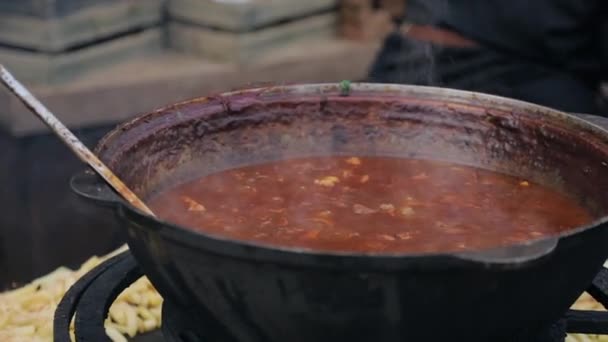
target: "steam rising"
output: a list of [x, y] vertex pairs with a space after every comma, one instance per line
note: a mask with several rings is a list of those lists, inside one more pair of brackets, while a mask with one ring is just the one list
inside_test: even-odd
[[437, 70], [437, 58], [442, 48], [431, 43], [405, 38], [407, 24], [434, 25], [448, 14], [448, 4], [446, 0], [425, 0], [423, 1], [408, 1], [405, 23], [385, 39], [383, 48], [377, 57], [370, 72], [370, 81], [386, 83], [411, 84], [429, 86], [442, 86], [442, 81]]
[[181, 186], [155, 199], [151, 204], [161, 217], [214, 235], [287, 247], [364, 252], [440, 252], [486, 248], [535, 239], [579, 225], [589, 220], [589, 215], [564, 197], [524, 180], [499, 175], [486, 171], [453, 164], [401, 158], [353, 157], [302, 158], [230, 170], [208, 176]]

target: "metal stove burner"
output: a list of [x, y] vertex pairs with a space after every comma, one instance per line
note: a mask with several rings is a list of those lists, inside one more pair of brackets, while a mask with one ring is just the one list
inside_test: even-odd
[[[105, 334], [104, 322], [111, 304], [122, 291], [143, 275], [137, 263], [129, 252], [125, 252], [106, 261], [81, 278], [66, 294], [56, 310], [54, 322], [54, 342], [70, 342], [69, 329], [70, 322], [75, 313], [75, 333], [77, 341], [110, 341]], [[566, 313], [565, 318], [541, 332], [527, 333], [509, 342], [562, 342], [565, 338], [565, 333], [608, 334], [608, 312], [570, 310]], [[200, 329], [189, 329], [188, 315], [175, 308], [170, 303], [164, 302], [163, 307], [163, 325], [162, 330], [136, 337], [131, 341], [144, 342], [170, 341], [175, 342], [193, 342], [198, 341], [227, 342], [226, 337], [210, 336], [201, 336], [196, 331]], [[604, 268], [598, 274], [587, 292], [608, 309], [608, 269]]]
[[[71, 320], [74, 316], [76, 341], [111, 341], [105, 334], [104, 324], [109, 308], [120, 293], [143, 275], [142, 271], [130, 252], [124, 252], [102, 263], [79, 279], [66, 293], [56, 309], [54, 320], [54, 341], [61, 342], [71, 341], [69, 330]], [[135, 337], [132, 341], [143, 342], [156, 342], [167, 341], [159, 331]]]

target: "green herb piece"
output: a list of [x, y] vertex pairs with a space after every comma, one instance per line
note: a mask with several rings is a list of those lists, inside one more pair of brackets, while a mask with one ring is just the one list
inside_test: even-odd
[[347, 80], [344, 80], [340, 82], [340, 88], [341, 96], [347, 96], [350, 94], [351, 88], [351, 82]]

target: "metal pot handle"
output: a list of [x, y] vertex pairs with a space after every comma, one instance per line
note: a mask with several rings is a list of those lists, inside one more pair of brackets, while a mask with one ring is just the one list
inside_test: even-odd
[[503, 247], [484, 251], [474, 252], [467, 252], [457, 253], [452, 256], [469, 261], [477, 262], [487, 264], [519, 264], [532, 261], [539, 260], [549, 255], [554, 251], [558, 244], [559, 238], [555, 237], [552, 237], [534, 241], [528, 243]]
[[96, 174], [91, 169], [87, 169], [74, 175], [70, 180], [70, 187], [77, 195], [96, 204], [109, 207], [114, 207], [124, 202], [120, 196]]

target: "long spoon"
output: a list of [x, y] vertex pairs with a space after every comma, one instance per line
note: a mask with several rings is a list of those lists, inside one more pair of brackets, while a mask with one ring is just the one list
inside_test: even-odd
[[24, 105], [44, 122], [81, 160], [93, 168], [93, 170], [109, 183], [120, 195], [132, 205], [150, 216], [155, 216], [142, 200], [141, 200], [94, 154], [54, 115], [19, 82], [13, 76], [4, 66], [0, 64], [0, 78], [2, 82]]

